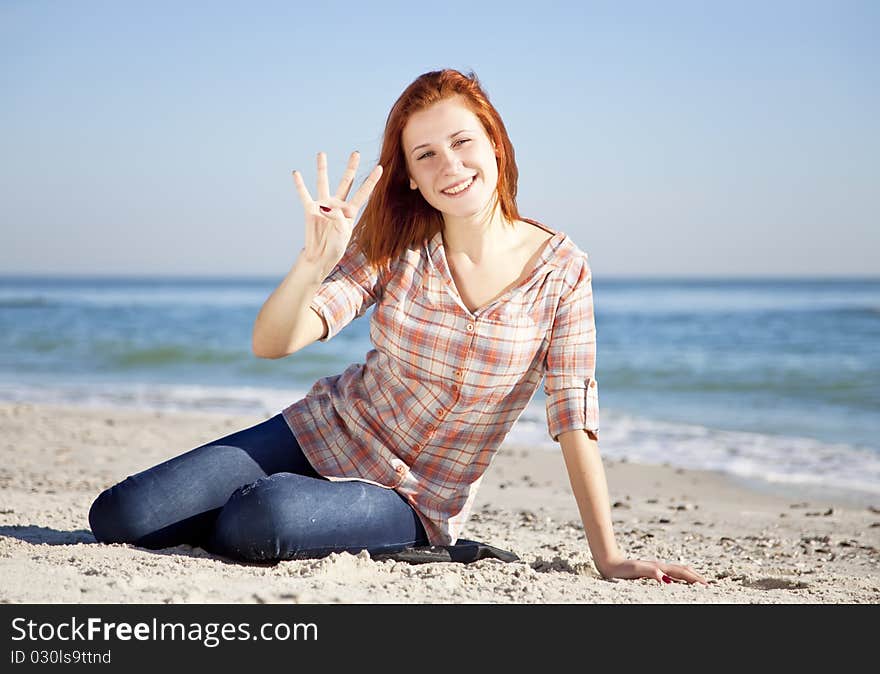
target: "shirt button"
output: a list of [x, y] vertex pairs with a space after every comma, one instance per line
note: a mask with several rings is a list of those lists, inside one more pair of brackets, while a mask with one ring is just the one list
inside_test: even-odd
[[400, 474], [403, 474], [405, 471], [406, 470], [404, 466], [402, 465], [398, 465], [395, 469], [396, 472]]
[[458, 378], [462, 378], [462, 371], [456, 371], [455, 374], [456, 377]]
[[452, 391], [456, 391], [458, 390], [458, 386], [457, 384], [453, 384], [451, 387]]
[[443, 417], [444, 416], [446, 412], [444, 409], [441, 408], [437, 410], [437, 414], [439, 417]]
[[427, 431], [430, 432], [434, 432], [436, 429], [436, 427], [432, 425], [430, 425], [427, 427]]
[[591, 380], [590, 385], [591, 388], [595, 388], [596, 386], [596, 382], [595, 380]]
[[469, 323], [469, 324], [466, 325], [466, 330], [469, 332], [473, 332], [474, 329], [474, 325]]

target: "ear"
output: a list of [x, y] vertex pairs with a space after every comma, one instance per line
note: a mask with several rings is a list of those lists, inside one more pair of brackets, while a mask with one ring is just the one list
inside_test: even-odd
[[415, 190], [419, 187], [418, 186], [415, 181], [411, 178], [410, 179], [410, 188], [411, 190]]

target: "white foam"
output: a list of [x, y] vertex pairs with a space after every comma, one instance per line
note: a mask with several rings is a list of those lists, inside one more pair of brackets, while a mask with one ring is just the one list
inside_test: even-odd
[[120, 407], [146, 410], [181, 411], [200, 411], [236, 414], [275, 414], [305, 395], [305, 391], [293, 389], [278, 389], [254, 387], [187, 386], [183, 385], [98, 383], [42, 386], [35, 384], [15, 384], [0, 382], [0, 400], [12, 402], [25, 402], [94, 407]]
[[[655, 465], [667, 463], [676, 467], [719, 471], [748, 480], [794, 487], [808, 487], [815, 492], [852, 492], [854, 497], [871, 496], [880, 497], [880, 454], [869, 448], [840, 443], [829, 443], [811, 438], [750, 432], [712, 429], [701, 425], [659, 421], [603, 409], [601, 416], [600, 445], [604, 456]], [[534, 400], [529, 406], [507, 439], [510, 444], [536, 446], [558, 451], [558, 446], [548, 435], [543, 401]]]
[[[618, 413], [606, 408], [602, 410], [601, 447], [603, 456], [648, 464], [668, 464], [677, 467], [718, 471], [763, 484], [808, 488], [815, 492], [834, 492], [880, 498], [880, 455], [874, 450], [841, 443], [828, 443], [810, 438], [712, 429], [701, 425], [667, 422]], [[103, 382], [40, 385], [0, 382], [0, 400], [6, 401], [173, 411], [202, 411], [235, 414], [273, 415], [305, 395], [305, 390], [246, 387], [197, 386]], [[557, 451], [559, 446], [549, 437], [543, 400], [537, 399], [531, 402], [507, 438], [508, 445], [536, 447]]]

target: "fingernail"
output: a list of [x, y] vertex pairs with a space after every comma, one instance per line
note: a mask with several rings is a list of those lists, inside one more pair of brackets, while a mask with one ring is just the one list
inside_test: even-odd
[[321, 205], [320, 208], [322, 211], [327, 213], [331, 212], [331, 208]]
[[666, 575], [663, 575], [662, 578], [663, 582], [667, 583], [671, 583], [672, 581], [670, 577]]

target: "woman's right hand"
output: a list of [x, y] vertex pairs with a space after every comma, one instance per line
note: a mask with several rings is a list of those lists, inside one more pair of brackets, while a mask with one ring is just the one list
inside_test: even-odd
[[316, 265], [325, 279], [342, 257], [350, 240], [356, 216], [361, 206], [366, 202], [382, 175], [382, 167], [377, 165], [351, 199], [347, 199], [352, 186], [361, 155], [356, 150], [351, 155], [345, 172], [334, 195], [330, 196], [327, 166], [327, 158], [324, 152], [318, 153], [317, 160], [318, 199], [313, 200], [298, 171], [293, 171], [294, 181], [304, 208], [305, 218], [305, 245], [301, 254], [309, 264]]

